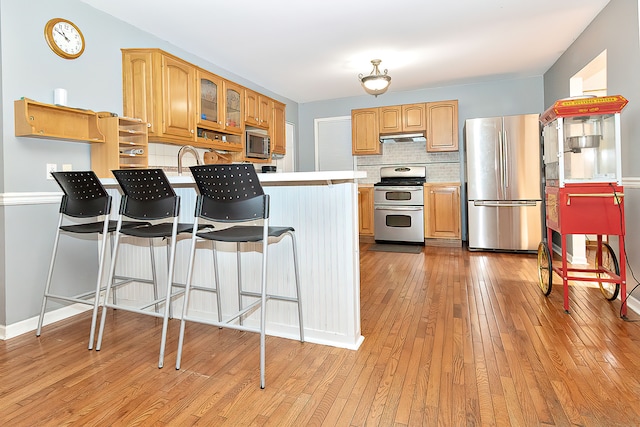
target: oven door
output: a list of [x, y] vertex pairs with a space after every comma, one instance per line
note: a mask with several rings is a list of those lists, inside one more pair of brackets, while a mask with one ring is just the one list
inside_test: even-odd
[[424, 206], [424, 200], [423, 185], [417, 185], [415, 186], [378, 186], [374, 187], [374, 205], [391, 205], [396, 206], [400, 205], [409, 206]]
[[424, 244], [424, 210], [423, 206], [400, 206], [376, 205], [374, 208], [374, 237], [376, 241], [404, 242]]

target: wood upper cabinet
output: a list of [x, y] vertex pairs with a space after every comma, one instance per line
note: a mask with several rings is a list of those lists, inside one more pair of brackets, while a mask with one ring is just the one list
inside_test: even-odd
[[244, 99], [245, 109], [244, 120], [246, 125], [259, 127], [268, 129], [272, 113], [271, 99], [256, 92], [249, 89], [245, 89], [245, 94]]
[[224, 109], [222, 108], [224, 99], [223, 94], [223, 80], [222, 78], [199, 68], [196, 73], [196, 105], [197, 113], [196, 117], [198, 127], [210, 130], [217, 130], [224, 129]]
[[258, 100], [258, 109], [259, 113], [258, 115], [260, 122], [260, 126], [268, 129], [270, 125], [272, 114], [273, 105], [271, 99], [263, 95], [259, 95]]
[[272, 99], [272, 119], [269, 130], [272, 153], [275, 154], [286, 155], [286, 127], [285, 123], [286, 115], [286, 105]]
[[419, 104], [408, 104], [402, 105], [402, 112], [403, 126], [402, 128], [404, 132], [416, 132], [425, 131], [426, 127], [425, 104], [420, 102]]
[[395, 106], [378, 107], [379, 129], [380, 134], [389, 134], [394, 133], [401, 132], [402, 128], [402, 107], [399, 105]]
[[424, 132], [426, 129], [425, 103], [419, 103], [417, 104], [407, 104], [395, 106], [379, 107], [379, 130], [380, 134], [389, 134], [401, 132]]
[[125, 116], [138, 118], [150, 124], [149, 133], [149, 139], [153, 141], [179, 143], [195, 141], [196, 133], [196, 107], [195, 103], [196, 85], [196, 68], [190, 64], [158, 49], [123, 49], [123, 108]]
[[[149, 128], [148, 131], [149, 135], [154, 135], [160, 134], [161, 124], [161, 119], [156, 117], [156, 97], [160, 103], [162, 95], [159, 87], [154, 86], [159, 76], [154, 79], [154, 68], [160, 68], [160, 64], [154, 64], [154, 56], [152, 50], [138, 49], [122, 49], [122, 56], [123, 88], [123, 114], [128, 117], [138, 118], [148, 123]], [[156, 54], [155, 59], [159, 58]]]
[[372, 155], [381, 153], [381, 145], [379, 139], [379, 129], [378, 108], [371, 108], [369, 109], [360, 109], [352, 110], [351, 118], [352, 134], [352, 151], [353, 155]]
[[171, 56], [163, 55], [162, 58], [163, 122], [163, 134], [168, 135], [182, 137], [189, 140], [194, 139], [196, 131], [195, 126], [196, 111], [194, 103], [195, 97], [195, 69], [192, 65]]
[[426, 150], [429, 152], [458, 151], [458, 100], [451, 100], [449, 101], [431, 102], [426, 104], [427, 132], [427, 141]]
[[238, 84], [225, 80], [223, 81], [224, 107], [224, 130], [227, 132], [237, 134], [241, 134], [244, 127], [242, 122], [244, 114], [244, 88]]
[[461, 239], [460, 210], [460, 184], [437, 184], [425, 184], [424, 190], [425, 210], [425, 238]]
[[358, 186], [358, 204], [359, 226], [359, 234], [369, 236], [374, 236], [374, 198], [373, 194], [374, 188], [370, 186]]
[[244, 120], [247, 125], [257, 126], [259, 122], [259, 114], [258, 93], [251, 90], [245, 89], [244, 94]]

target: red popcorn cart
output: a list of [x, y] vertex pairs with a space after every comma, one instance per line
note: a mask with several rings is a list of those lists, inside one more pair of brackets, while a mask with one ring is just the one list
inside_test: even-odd
[[[623, 96], [614, 96], [568, 98], [557, 101], [541, 115], [540, 120], [543, 126], [544, 165], [545, 169], [546, 239], [539, 244], [537, 257], [539, 284], [544, 295], [548, 296], [552, 289], [553, 271], [562, 278], [564, 295], [564, 310], [569, 313], [569, 280], [597, 282], [605, 298], [613, 302], [622, 291], [621, 316], [626, 316], [626, 286], [624, 197], [621, 170], [620, 112], [628, 102]], [[596, 235], [595, 268], [573, 268], [568, 265], [566, 236], [575, 234]], [[561, 250], [561, 264], [552, 262], [552, 239], [554, 232], [559, 233]], [[608, 242], [609, 236], [618, 236], [620, 263]]]

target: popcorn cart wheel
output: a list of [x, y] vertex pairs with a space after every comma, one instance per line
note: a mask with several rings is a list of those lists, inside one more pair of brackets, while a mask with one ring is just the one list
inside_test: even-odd
[[[595, 268], [598, 272], [596, 273], [598, 278], [604, 277], [602, 272], [600, 273], [601, 270], [612, 271], [615, 275], [620, 276], [620, 270], [618, 261], [612, 248], [606, 243], [602, 243], [601, 256], [596, 256]], [[612, 301], [617, 298], [620, 290], [620, 284], [616, 282], [609, 282], [600, 280], [598, 283], [601, 291], [603, 295], [607, 300]]]
[[546, 296], [550, 295], [552, 288], [553, 271], [552, 268], [552, 259], [547, 245], [543, 240], [538, 246], [537, 256], [538, 274], [539, 285], [544, 295]]
[[[592, 271], [595, 275], [602, 294], [607, 300], [612, 301], [616, 300], [619, 294], [620, 288], [620, 283], [607, 280], [609, 276], [608, 272], [612, 272], [619, 277], [620, 271], [618, 260], [613, 250], [609, 244], [602, 241], [600, 246], [594, 245], [587, 246], [590, 248], [595, 248], [595, 253], [594, 257], [595, 267]], [[539, 285], [544, 295], [549, 296], [552, 290], [553, 274], [553, 269], [552, 258], [546, 242], [542, 241], [538, 246], [537, 257], [538, 275]]]

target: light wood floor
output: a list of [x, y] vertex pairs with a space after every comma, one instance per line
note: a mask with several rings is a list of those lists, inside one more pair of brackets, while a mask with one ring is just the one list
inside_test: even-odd
[[559, 277], [549, 299], [539, 292], [535, 255], [474, 253], [458, 248], [425, 248], [422, 254], [371, 252], [364, 243], [361, 254], [361, 311], [364, 342], [358, 352], [273, 337], [267, 337], [267, 389], [259, 389], [258, 335], [189, 324], [182, 370], [174, 370], [179, 321], [171, 320], [164, 369], [156, 368], [161, 321], [145, 316], [111, 311], [102, 351], [87, 351], [88, 313], [45, 328], [40, 339], [31, 333], [0, 343], [0, 426], [90, 425], [203, 425], [452, 426], [569, 426], [640, 426], [640, 324], [632, 311], [628, 323], [619, 318], [619, 302], [608, 303], [596, 288], [584, 283], [571, 287], [571, 314], [564, 314]]

